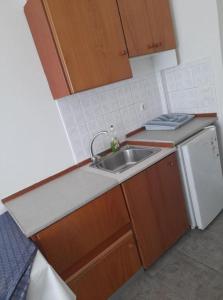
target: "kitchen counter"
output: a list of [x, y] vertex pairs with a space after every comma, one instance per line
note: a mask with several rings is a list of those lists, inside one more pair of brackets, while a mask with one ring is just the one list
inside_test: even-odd
[[171, 143], [174, 145], [176, 145], [182, 142], [191, 136], [204, 128], [204, 127], [209, 126], [217, 121], [217, 117], [195, 117], [193, 120], [181, 127], [176, 130], [168, 130], [170, 131], [161, 130], [157, 131], [153, 130], [146, 131], [146, 130], [140, 132], [128, 138], [127, 141], [134, 141], [141, 142], [145, 141], [154, 142]]
[[175, 151], [175, 148], [163, 148], [161, 151], [139, 163], [131, 168], [120, 174], [115, 174], [93, 168], [88, 165], [67, 174], [37, 188], [12, 200], [5, 203], [6, 206], [9, 212], [23, 232], [27, 237], [31, 236], [50, 225], [84, 205], [131, 177], [167, 156]]
[[95, 174], [86, 171], [81, 168], [67, 174], [31, 191], [17, 198], [6, 203], [5, 204], [9, 212], [26, 236], [29, 237], [43, 229], [94, 199], [119, 184], [116, 180], [99, 174]]
[[89, 165], [84, 166], [43, 185], [12, 200], [5, 203], [5, 205], [12, 216], [26, 236], [29, 237], [69, 214], [116, 186], [174, 152], [176, 151], [175, 145], [183, 141], [204, 128], [214, 123], [218, 119], [215, 117], [198, 117], [175, 131], [143, 131], [126, 140], [133, 141], [167, 142], [173, 144], [173, 148], [162, 148], [159, 152], [130, 168], [122, 173], [116, 174], [90, 167]]

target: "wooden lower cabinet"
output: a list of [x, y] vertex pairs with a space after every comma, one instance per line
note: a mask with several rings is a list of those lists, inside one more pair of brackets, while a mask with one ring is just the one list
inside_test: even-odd
[[185, 203], [182, 185], [179, 172], [177, 158], [175, 153], [162, 160], [156, 165], [157, 169], [157, 173], [159, 177], [160, 187], [160, 196], [162, 197], [161, 206], [158, 207], [162, 217], [162, 219], [160, 219], [162, 234], [164, 241], [165, 249], [167, 249], [174, 244], [179, 237], [187, 230], [189, 226], [187, 216]]
[[188, 228], [188, 224], [183, 194], [180, 180], [180, 176], [177, 163], [176, 154], [174, 153], [142, 172], [131, 178], [122, 184], [123, 189], [126, 199], [132, 223], [139, 249], [144, 268], [148, 267], [155, 261], [170, 247], [171, 247]]
[[120, 184], [94, 200], [38, 233], [32, 237], [49, 263], [53, 266], [56, 271], [67, 283], [77, 296], [77, 300], [83, 300], [87, 299], [96, 300], [105, 300], [110, 296], [140, 268], [141, 263], [136, 244], [131, 228], [130, 219], [123, 193]]
[[120, 186], [117, 186], [84, 206], [38, 233], [34, 238], [41, 251], [48, 261], [62, 278], [65, 279], [75, 272], [84, 264], [109, 244], [110, 240], [112, 241], [128, 230], [130, 226], [130, 221], [124, 197]]
[[105, 300], [109, 297], [119, 288], [136, 272], [140, 269], [141, 265], [133, 235], [131, 231], [130, 231], [119, 239], [92, 261], [77, 273], [66, 281], [69, 287], [73, 290], [76, 295], [78, 300]]
[[105, 300], [109, 297], [140, 269], [142, 262], [145, 269], [149, 266], [163, 254], [188, 228], [185, 206], [177, 163], [176, 154], [172, 154], [140, 173], [114, 188], [35, 235], [33, 238], [48, 261], [76, 294], [78, 300]]

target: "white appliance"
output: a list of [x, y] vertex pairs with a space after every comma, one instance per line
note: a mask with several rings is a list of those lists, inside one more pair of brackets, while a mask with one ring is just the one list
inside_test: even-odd
[[178, 152], [180, 167], [184, 185], [185, 196], [190, 224], [192, 228], [198, 227], [200, 229], [205, 229], [220, 212], [223, 208], [223, 180], [218, 144], [215, 126], [209, 126], [200, 132], [184, 142], [178, 145]]

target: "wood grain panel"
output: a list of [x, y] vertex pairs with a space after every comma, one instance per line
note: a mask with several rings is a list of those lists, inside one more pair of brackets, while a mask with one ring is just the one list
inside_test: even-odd
[[217, 117], [217, 113], [212, 112], [214, 113], [199, 113], [195, 114], [195, 116], [200, 118], [203, 117]]
[[144, 268], [148, 267], [156, 260], [182, 236], [188, 228], [188, 223], [186, 213], [185, 205], [176, 158], [176, 154], [174, 153], [135, 176], [122, 184], [123, 189], [137, 241]]
[[153, 40], [155, 47], [156, 52], [166, 50], [172, 49], [176, 48], [176, 44], [173, 26], [172, 20], [169, 3], [169, 0], [146, 0], [148, 4], [148, 12], [151, 23], [152, 30], [153, 34]]
[[[155, 200], [159, 201], [159, 194], [154, 194], [153, 191], [157, 189], [149, 182], [147, 173], [145, 171], [140, 173], [128, 180], [123, 183], [122, 185], [130, 215], [131, 220], [136, 237], [137, 242], [143, 265], [146, 268], [159, 258], [164, 251], [164, 244], [163, 242], [156, 210], [153, 206], [154, 199]], [[156, 167], [152, 166], [149, 169], [151, 176], [156, 176]]]
[[77, 296], [77, 299], [82, 300], [105, 300], [110, 296], [130, 278], [133, 274], [139, 270], [140, 266], [140, 262], [132, 232], [130, 231], [93, 260], [81, 270], [74, 277], [67, 280], [67, 283]]
[[170, 142], [169, 143], [167, 142], [163, 142], [147, 141], [137, 141], [131, 140], [133, 141], [127, 141], [127, 144], [131, 145], [146, 146], [157, 147], [170, 148], [174, 148], [175, 146], [176, 145]]
[[24, 8], [25, 14], [28, 21], [37, 50], [45, 73], [54, 99], [60, 98], [71, 94], [72, 90], [69, 86], [66, 79], [63, 69], [56, 47], [51, 31], [45, 12], [44, 8], [40, 0], [29, 0], [26, 4]]
[[86, 0], [42, 0], [44, 4], [53, 33], [67, 77], [76, 92], [96, 87], [124, 79], [132, 77], [129, 61], [117, 5], [116, 0], [96, 0], [92, 1]]
[[120, 187], [118, 186], [84, 206], [42, 231], [36, 235], [38, 246], [49, 262], [62, 277], [64, 272], [69, 269], [105, 241], [128, 224], [130, 223], [129, 217], [123, 195]]
[[126, 138], [128, 138], [134, 135], [143, 131], [145, 131], [145, 127], [141, 127], [139, 128], [138, 128], [126, 134]]
[[160, 185], [160, 192], [162, 196], [162, 207], [163, 208], [159, 207], [160, 217], [163, 220], [162, 225], [162, 232], [163, 238], [165, 242], [165, 248], [167, 249], [174, 244], [179, 237], [182, 236], [189, 227], [188, 222], [186, 211], [185, 203], [181, 181], [177, 162], [176, 153], [174, 153], [162, 160], [157, 164], [157, 171], [159, 179]]
[[157, 52], [170, 49], [176, 48], [171, 16], [169, 6], [168, 0], [118, 0], [118, 4], [123, 26], [127, 44], [129, 55], [131, 57]]

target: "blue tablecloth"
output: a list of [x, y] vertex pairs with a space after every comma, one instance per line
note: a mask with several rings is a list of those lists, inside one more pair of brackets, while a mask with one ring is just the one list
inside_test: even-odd
[[29, 285], [30, 278], [30, 274], [32, 267], [32, 265], [37, 249], [33, 242], [25, 237], [17, 225], [11, 217], [8, 212], [0, 215], [0, 300], [21, 300], [26, 299], [27, 290]]

